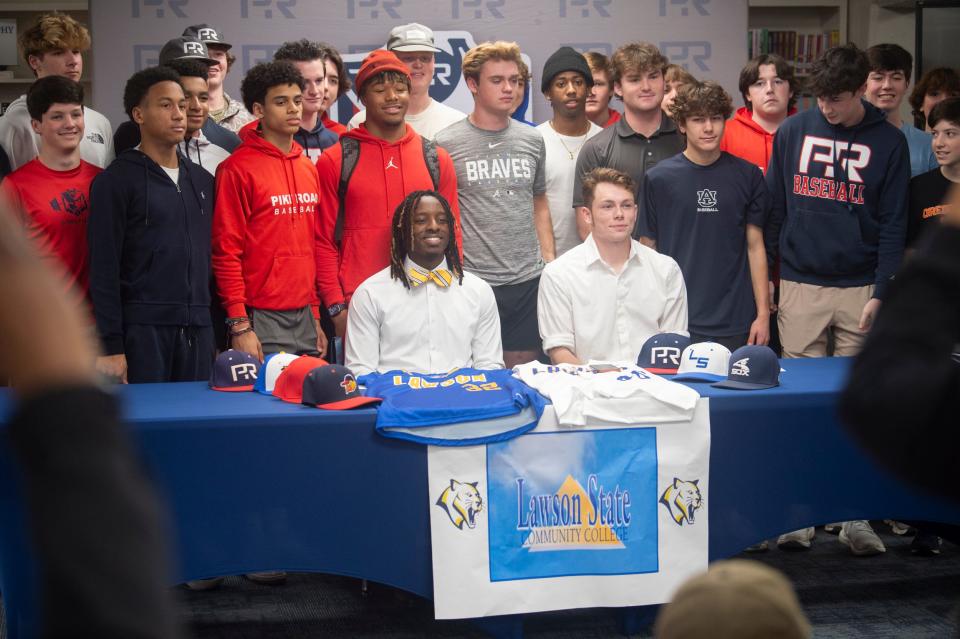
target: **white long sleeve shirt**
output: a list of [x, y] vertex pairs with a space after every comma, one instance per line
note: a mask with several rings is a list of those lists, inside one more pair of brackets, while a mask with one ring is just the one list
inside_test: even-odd
[[556, 347], [566, 347], [582, 361], [635, 362], [643, 344], [652, 335], [661, 332], [687, 333], [687, 305], [685, 285], [679, 266], [673, 259], [631, 240], [630, 256], [618, 274], [601, 257], [591, 234], [582, 244], [571, 249], [545, 267], [540, 281], [538, 299], [538, 323], [545, 353]]
[[[430, 282], [406, 289], [400, 281], [392, 279], [389, 267], [368, 278], [355, 291], [350, 303], [347, 320], [345, 363], [356, 375], [394, 370], [422, 373], [445, 373], [457, 368], [498, 369], [503, 367], [499, 317], [493, 291], [483, 280], [469, 273], [465, 273], [462, 285], [454, 278], [446, 288]], [[418, 268], [407, 258], [405, 268]], [[448, 269], [445, 259], [436, 269]]]

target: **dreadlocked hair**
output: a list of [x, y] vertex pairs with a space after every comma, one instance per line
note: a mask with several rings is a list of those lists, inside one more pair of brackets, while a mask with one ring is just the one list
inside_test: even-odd
[[462, 285], [464, 274], [460, 256], [455, 238], [456, 222], [449, 204], [445, 197], [435, 190], [418, 190], [408, 194], [395, 210], [392, 222], [391, 257], [390, 270], [392, 279], [397, 279], [403, 284], [405, 288], [410, 289], [410, 281], [404, 266], [404, 261], [412, 246], [412, 225], [413, 215], [422, 198], [428, 196], [433, 197], [439, 201], [446, 215], [450, 231], [445, 256], [449, 268], [458, 281]]

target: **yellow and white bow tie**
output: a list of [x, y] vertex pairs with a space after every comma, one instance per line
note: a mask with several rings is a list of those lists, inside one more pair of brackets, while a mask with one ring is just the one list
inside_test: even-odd
[[446, 269], [441, 268], [426, 272], [413, 268], [409, 268], [408, 273], [413, 287], [417, 287], [423, 284], [431, 281], [441, 288], [448, 287], [452, 280], [452, 274]]

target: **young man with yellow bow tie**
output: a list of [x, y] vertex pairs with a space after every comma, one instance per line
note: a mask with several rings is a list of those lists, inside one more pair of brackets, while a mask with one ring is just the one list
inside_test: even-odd
[[345, 363], [357, 375], [396, 369], [420, 373], [443, 373], [458, 368], [503, 369], [499, 316], [492, 288], [478, 277], [464, 271], [454, 242], [455, 220], [448, 201], [436, 191], [417, 191], [408, 195], [395, 211], [392, 224], [390, 265], [364, 281], [354, 292], [347, 321]]

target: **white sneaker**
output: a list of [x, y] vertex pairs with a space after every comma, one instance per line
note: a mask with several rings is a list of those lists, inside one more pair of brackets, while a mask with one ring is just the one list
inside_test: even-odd
[[898, 536], [902, 536], [908, 534], [912, 530], [911, 526], [898, 521], [890, 520], [883, 520], [891, 527], [891, 531]]
[[859, 556], [866, 556], [884, 553], [886, 549], [882, 541], [867, 521], [862, 520], [844, 522], [839, 535], [839, 541], [847, 545], [853, 554]]
[[813, 539], [815, 535], [815, 528], [809, 527], [784, 534], [779, 537], [777, 541], [777, 546], [783, 550], [806, 550], [810, 548]]

